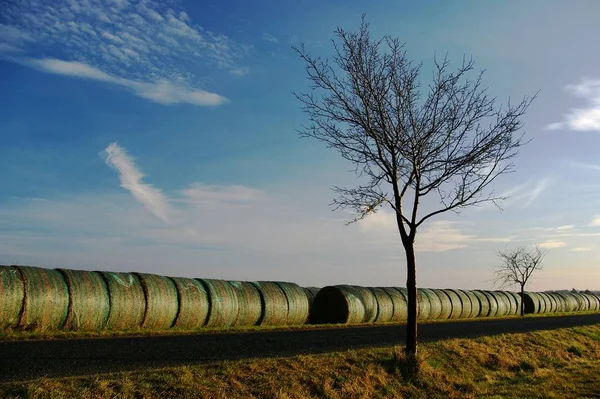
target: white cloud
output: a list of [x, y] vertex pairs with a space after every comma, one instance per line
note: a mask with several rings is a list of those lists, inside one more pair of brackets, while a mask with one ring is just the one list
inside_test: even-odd
[[590, 251], [593, 249], [589, 247], [574, 247], [576, 248], [572, 248], [571, 251], [576, 252], [583, 252]]
[[476, 236], [464, 234], [455, 228], [453, 222], [447, 221], [433, 221], [425, 228], [420, 232], [418, 232], [415, 242], [415, 248], [417, 251], [430, 252], [441, 252], [450, 250], [459, 249], [467, 247], [470, 241], [476, 239]]
[[[509, 197], [508, 200], [503, 203], [502, 206], [507, 206], [517, 204], [525, 208], [531, 206], [542, 193], [551, 186], [553, 179], [548, 176], [536, 181], [538, 182], [532, 183], [531, 181], [515, 186], [501, 194], [501, 196]], [[486, 207], [482, 207], [482, 209], [491, 209], [490, 204]]]
[[590, 223], [589, 226], [600, 226], [600, 216], [595, 216]]
[[272, 35], [268, 33], [263, 33], [262, 35], [262, 39], [266, 41], [273, 42], [271, 43], [279, 44], [279, 40], [275, 37]]
[[600, 131], [600, 80], [584, 79], [579, 83], [565, 86], [565, 90], [572, 95], [576, 97], [581, 98], [587, 101], [587, 106], [582, 108], [573, 108], [565, 115], [563, 122], [557, 122], [547, 125], [546, 129], [556, 129], [567, 128], [574, 131]]
[[222, 104], [228, 100], [217, 94], [190, 88], [178, 83], [162, 80], [152, 83], [139, 82], [113, 76], [91, 66], [78, 62], [71, 62], [54, 59], [33, 59], [28, 61], [38, 68], [48, 72], [56, 74], [100, 81], [115, 84], [130, 89], [137, 96], [165, 105], [172, 104], [184, 103], [201, 106], [214, 106]]
[[168, 200], [159, 189], [154, 188], [153, 186], [142, 182], [143, 175], [138, 169], [132, 157], [128, 155], [126, 150], [121, 147], [116, 143], [112, 143], [104, 150], [105, 161], [109, 166], [119, 172], [120, 176], [121, 186], [130, 192], [135, 199], [149, 210], [152, 214], [166, 222], [170, 222], [170, 215], [172, 212]]
[[551, 240], [540, 243], [539, 246], [541, 248], [561, 248], [566, 246], [566, 243], [561, 241], [554, 240]]
[[[241, 63], [251, 47], [236, 43], [224, 35], [209, 31], [193, 22], [185, 11], [178, 9], [176, 3], [147, 0], [131, 3], [127, 1], [109, 2], [101, 0], [60, 0], [49, 2], [38, 0], [24, 0], [0, 10], [0, 15], [4, 23], [0, 25], [0, 54], [23, 52], [25, 59], [34, 59], [33, 63], [21, 62], [26, 65], [45, 64], [44, 71], [54, 72], [46, 60], [61, 61], [65, 63], [73, 63], [71, 67], [86, 65], [90, 70], [72, 71], [66, 75], [84, 77], [124, 85], [133, 90], [138, 96], [164, 104], [187, 103], [195, 105], [215, 105], [224, 103], [222, 96], [199, 89], [215, 70], [225, 70], [235, 76], [247, 74], [249, 69]], [[93, 74], [92, 71], [101, 71], [103, 75]]]

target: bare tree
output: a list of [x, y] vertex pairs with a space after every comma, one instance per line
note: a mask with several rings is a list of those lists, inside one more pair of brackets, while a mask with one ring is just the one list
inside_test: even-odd
[[[537, 245], [533, 249], [529, 249], [525, 246], [499, 251], [498, 256], [502, 263], [495, 272], [494, 280], [502, 287], [512, 286], [510, 285], [518, 284], [520, 288], [521, 298], [523, 298], [524, 290], [526, 284], [529, 280], [532, 274], [536, 271], [542, 270], [542, 261], [547, 253]], [[521, 301], [520, 315], [524, 316], [524, 300]]]
[[[380, 40], [372, 40], [364, 14], [359, 32], [349, 32], [339, 28], [335, 32], [339, 42], [332, 40], [335, 50], [334, 61], [336, 68], [327, 60], [309, 55], [304, 45], [294, 48], [304, 62], [311, 90], [307, 93], [294, 93], [311, 121], [299, 131], [301, 137], [312, 137], [339, 151], [342, 157], [352, 162], [363, 183], [354, 188], [333, 187], [337, 195], [333, 203], [335, 209], [348, 208], [354, 211], [354, 217], [349, 223], [357, 221], [385, 206], [389, 206], [394, 212], [407, 263], [408, 318], [405, 352], [413, 357], [417, 352], [417, 297], [415, 252], [414, 245], [417, 231], [427, 219], [448, 211], [456, 212], [465, 207], [505, 199], [486, 189], [496, 178], [513, 170], [512, 160], [524, 143], [522, 134], [516, 134], [522, 127], [521, 119], [534, 97], [524, 98], [519, 104], [496, 107], [494, 98], [490, 98], [481, 86], [482, 71], [471, 80], [466, 77], [474, 70], [474, 60], [463, 58], [463, 62], [454, 72], [450, 72], [450, 61], [445, 57], [440, 63], [434, 55], [435, 67], [429, 90], [424, 98], [418, 79], [421, 67], [408, 60], [401, 40], [386, 35]], [[438, 209], [421, 212], [419, 206], [425, 196], [438, 197]]]

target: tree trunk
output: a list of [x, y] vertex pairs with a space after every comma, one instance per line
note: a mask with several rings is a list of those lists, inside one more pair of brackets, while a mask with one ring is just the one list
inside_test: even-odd
[[524, 286], [525, 285], [521, 284], [521, 301], [520, 312], [520, 316], [524, 316]]
[[405, 244], [405, 250], [407, 262], [407, 280], [406, 284], [408, 295], [408, 310], [406, 330], [406, 342], [405, 353], [410, 356], [416, 356], [417, 352], [417, 313], [418, 307], [417, 298], [416, 275], [416, 266], [414, 248], [414, 243]]

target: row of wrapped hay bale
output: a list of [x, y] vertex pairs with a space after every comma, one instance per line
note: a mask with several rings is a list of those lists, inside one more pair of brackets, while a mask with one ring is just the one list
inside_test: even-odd
[[[315, 324], [332, 323], [354, 324], [361, 323], [372, 323], [401, 322], [407, 320], [407, 312], [408, 294], [406, 288], [390, 287], [365, 287], [345, 285], [323, 287], [316, 295], [311, 309], [310, 322]], [[496, 291], [444, 289], [435, 289], [419, 288], [417, 292], [418, 302], [418, 319], [422, 320], [433, 319], [451, 319], [518, 315], [521, 304], [520, 296], [514, 293], [503, 291]]]
[[590, 293], [576, 292], [524, 292], [523, 299], [525, 313], [543, 314], [559, 312], [590, 311], [596, 311], [600, 310], [600, 295]]
[[305, 324], [308, 319], [310, 302], [318, 289], [303, 288], [294, 283], [282, 282], [251, 282], [167, 277], [151, 274], [86, 271], [63, 269], [54, 270], [27, 266], [0, 266], [0, 328], [89, 330], [146, 328], [151, 329], [217, 327], [263, 325], [284, 325]]

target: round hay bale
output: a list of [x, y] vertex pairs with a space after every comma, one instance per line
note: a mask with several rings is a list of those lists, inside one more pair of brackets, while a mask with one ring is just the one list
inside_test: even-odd
[[544, 306], [544, 312], [542, 313], [548, 314], [552, 312], [552, 304], [549, 296], [548, 296], [543, 292], [538, 292], [538, 294], [543, 302]]
[[11, 328], [16, 328], [19, 324], [20, 318], [25, 296], [25, 287], [20, 273], [15, 267], [7, 266], [0, 266], [0, 329]]
[[540, 307], [540, 300], [536, 293], [524, 291], [523, 295], [522, 300], [524, 304], [524, 314], [535, 314], [539, 313]]
[[471, 290], [473, 291], [469, 291], [472, 295], [476, 297], [479, 303], [480, 309], [480, 313], [479, 311], [478, 317], [487, 317], [490, 313], [490, 303], [488, 297], [485, 295], [480, 291], [476, 290]]
[[509, 315], [519, 315], [520, 313], [520, 297], [515, 292], [507, 291], [503, 291], [506, 296], [508, 297], [510, 304]]
[[537, 292], [536, 295], [537, 295], [539, 299], [540, 307], [539, 313], [544, 314], [548, 313], [546, 309], [549, 308], [549, 304], [547, 302], [546, 298], [539, 292]]
[[445, 289], [443, 290], [439, 290], [443, 292], [449, 297], [451, 306], [451, 313], [449, 318], [452, 319], [458, 319], [460, 316], [462, 312], [462, 305], [460, 297], [454, 292], [450, 290]]
[[548, 292], [547, 294], [553, 298], [557, 305], [556, 310], [556, 312], [561, 312], [565, 311], [567, 305], [565, 299], [560, 295], [559, 295], [555, 292]]
[[24, 284], [24, 301], [23, 308], [19, 324], [21, 328], [45, 330], [62, 328], [67, 318], [69, 305], [69, 292], [68, 287], [61, 273], [55, 270], [26, 266], [16, 266], [20, 273]]
[[463, 293], [469, 297], [471, 304], [471, 312], [469, 317], [472, 318], [480, 317], [481, 310], [481, 306], [479, 300], [475, 294], [472, 291], [468, 290], [461, 290]]
[[590, 304], [589, 310], [593, 310], [595, 311], [600, 309], [600, 300], [596, 297], [590, 293], [584, 293], [581, 295], [584, 295], [586, 297]]
[[394, 313], [394, 306], [393, 301], [391, 297], [386, 290], [382, 288], [375, 287], [370, 289], [373, 293], [376, 299], [378, 311], [375, 320], [376, 323], [385, 323], [391, 321]]
[[353, 286], [360, 298], [364, 305], [365, 309], [365, 315], [363, 323], [370, 323], [374, 322], [377, 316], [378, 309], [377, 308], [377, 302], [375, 296], [371, 290], [365, 287], [359, 286]]
[[579, 311], [588, 311], [590, 308], [590, 303], [587, 297], [581, 293], [577, 293], [575, 294], [578, 299], [580, 303]]
[[96, 330], [103, 329], [108, 319], [110, 308], [110, 299], [108, 289], [104, 280], [98, 272], [64, 269], [57, 269], [63, 275], [68, 287], [69, 295], [69, 300], [68, 315], [64, 327], [65, 329], [78, 330]]
[[478, 290], [488, 299], [489, 305], [489, 310], [488, 317], [493, 317], [497, 316], [498, 310], [498, 303], [495, 297], [490, 291], [484, 290]]
[[569, 293], [561, 292], [556, 292], [555, 294], [563, 300], [564, 306], [563, 312], [572, 312], [577, 306], [577, 302], [574, 298], [573, 299]]
[[[417, 318], [420, 320], [425, 320], [429, 318], [430, 311], [431, 307], [431, 303], [427, 294], [422, 289], [418, 288], [417, 291]], [[408, 298], [408, 291], [407, 293], [407, 300]], [[431, 299], [435, 301], [435, 298]], [[408, 299], [407, 302], [408, 304]]]
[[243, 281], [228, 281], [236, 293], [238, 301], [238, 316], [233, 325], [236, 326], [250, 326], [257, 325], [261, 319], [262, 315], [262, 306], [260, 294], [257, 288], [252, 283]]
[[289, 309], [286, 296], [282, 289], [274, 282], [252, 282], [257, 288], [261, 296], [261, 302], [263, 309], [263, 316], [259, 324], [262, 325], [285, 325], [286, 323]]
[[230, 327], [235, 323], [238, 317], [239, 309], [238, 297], [232, 286], [227, 281], [215, 279], [197, 279], [203, 284], [208, 296], [209, 304], [209, 310], [206, 322], [206, 327]]
[[500, 317], [501, 316], [506, 316], [509, 314], [510, 308], [510, 302], [507, 296], [501, 291], [490, 291], [490, 295], [491, 293], [495, 298], [498, 304], [498, 309], [496, 315], [496, 316]]
[[288, 305], [288, 312], [286, 322], [287, 325], [300, 325], [306, 323], [309, 315], [309, 305], [308, 298], [305, 291], [298, 284], [287, 282], [277, 282], [276, 284], [281, 288], [285, 295]]
[[313, 287], [303, 287], [304, 290], [307, 296], [309, 303], [309, 310], [312, 305], [313, 301], [320, 289], [321, 288]]
[[146, 301], [144, 291], [138, 277], [131, 273], [113, 272], [99, 272], [104, 279], [108, 288], [111, 306], [108, 319], [105, 328], [110, 329], [126, 329], [139, 328], [143, 322], [146, 309]]
[[391, 299], [393, 304], [393, 314], [390, 321], [393, 322], [402, 322], [407, 320], [407, 299], [405, 295], [399, 288], [391, 287], [384, 287], [383, 290], [387, 292]]
[[430, 319], [446, 319], [450, 312], [444, 313], [450, 309], [451, 311], [451, 306], [449, 303], [449, 298], [443, 293], [436, 289], [432, 289], [422, 288], [421, 291], [427, 298], [429, 302], [429, 312], [427, 318]]
[[461, 312], [458, 316], [458, 318], [462, 319], [471, 317], [472, 307], [471, 299], [464, 291], [456, 289], [447, 289], [452, 292], [460, 299], [461, 308]]
[[326, 286], [319, 291], [315, 297], [312, 310], [310, 317], [311, 323], [318, 324], [328, 324], [332, 323], [339, 324], [354, 324], [361, 323], [364, 319], [365, 312], [364, 305], [356, 291], [350, 286], [339, 286]]
[[173, 280], [168, 277], [158, 275], [141, 273], [134, 273], [140, 281], [146, 298], [146, 307], [143, 321], [140, 327], [151, 329], [167, 329], [173, 326], [179, 310], [177, 289]]
[[172, 278], [176, 287], [178, 295], [178, 305], [179, 311], [173, 327], [188, 329], [195, 329], [204, 326], [207, 320], [210, 306], [207, 292], [203, 284], [196, 279], [179, 277]]
[[549, 295], [551, 294], [547, 292], [544, 292], [543, 294], [546, 298], [547, 299], [547, 303], [549, 303], [549, 311], [547, 306], [547, 313], [554, 313], [557, 311], [558, 305], [556, 300], [553, 295]]

